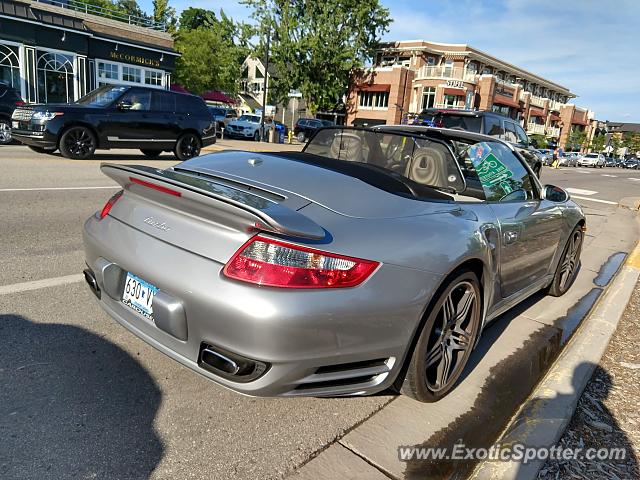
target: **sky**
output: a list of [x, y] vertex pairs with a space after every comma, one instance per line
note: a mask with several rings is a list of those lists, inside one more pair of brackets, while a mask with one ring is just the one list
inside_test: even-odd
[[[598, 120], [640, 123], [640, 22], [640, 1], [636, 0], [452, 0], [381, 0], [393, 20], [389, 32], [383, 35], [383, 40], [398, 40], [421, 39], [447, 43], [466, 43], [500, 59], [516, 65], [570, 89], [577, 97], [573, 102], [594, 111]], [[179, 12], [190, 6], [210, 9], [217, 12], [222, 8], [226, 14], [237, 20], [249, 21], [250, 10], [238, 2], [219, 0], [170, 0], [171, 5]], [[152, 11], [152, 0], [138, 0], [144, 10]]]

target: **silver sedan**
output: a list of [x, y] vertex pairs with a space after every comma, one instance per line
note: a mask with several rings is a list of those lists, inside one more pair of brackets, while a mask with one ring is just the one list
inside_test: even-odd
[[218, 383], [243, 394], [263, 396], [316, 396], [367, 395], [391, 388], [427, 403], [442, 398], [454, 387], [486, 324], [540, 289], [558, 297], [569, 289], [577, 273], [585, 226], [584, 213], [560, 187], [542, 185], [516, 150], [498, 139], [463, 131], [400, 126], [369, 129], [336, 127], [319, 130], [301, 153], [222, 152], [195, 158], [167, 169], [103, 163], [102, 171], [123, 187], [85, 224], [86, 280], [106, 312], [137, 336], [184, 365]]

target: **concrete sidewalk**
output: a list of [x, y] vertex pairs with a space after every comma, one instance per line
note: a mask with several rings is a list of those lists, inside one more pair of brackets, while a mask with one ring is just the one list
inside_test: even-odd
[[471, 447], [489, 447], [498, 439], [513, 416], [560, 353], [579, 324], [590, 312], [628, 254], [634, 247], [639, 236], [640, 224], [635, 212], [620, 207], [607, 212], [591, 209], [587, 212], [589, 229], [584, 245], [582, 269], [570, 291], [562, 297], [556, 298], [537, 294], [501, 317], [486, 329], [457, 388], [440, 403], [422, 404], [401, 395], [317, 455], [293, 474], [295, 479], [341, 478], [356, 480], [381, 478], [410, 479], [463, 477], [469, 474], [476, 465], [473, 461], [433, 462], [417, 459], [405, 461], [399, 459], [398, 447], [450, 447], [459, 442]]
[[267, 142], [256, 142], [249, 140], [242, 140], [228, 139], [220, 139], [214, 144], [203, 148], [202, 151], [208, 153], [226, 150], [240, 150], [258, 152], [301, 151], [304, 145], [294, 140], [294, 144], [265, 143]]

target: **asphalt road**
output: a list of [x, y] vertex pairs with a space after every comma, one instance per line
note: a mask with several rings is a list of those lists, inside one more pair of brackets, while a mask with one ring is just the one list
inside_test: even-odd
[[[57, 280], [81, 272], [84, 265], [81, 237], [82, 222], [101, 207], [114, 190], [113, 183], [98, 171], [100, 161], [170, 166], [177, 160], [170, 154], [154, 162], [125, 151], [111, 151], [90, 161], [70, 161], [55, 155], [38, 155], [20, 146], [0, 147], [0, 478], [261, 478], [281, 478], [395, 399], [390, 396], [341, 399], [257, 399], [240, 396], [202, 379], [132, 336], [103, 313], [82, 281]], [[545, 168], [542, 181], [581, 190], [582, 203], [596, 226], [617, 210], [615, 204], [621, 197], [640, 195], [640, 173], [610, 169], [586, 171], [570, 168], [553, 171]], [[38, 289], [24, 282], [45, 281]], [[605, 246], [615, 252], [615, 244]]]

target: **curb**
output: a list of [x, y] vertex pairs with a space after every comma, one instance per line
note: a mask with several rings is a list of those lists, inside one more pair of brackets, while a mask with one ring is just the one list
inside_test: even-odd
[[625, 197], [620, 200], [620, 201], [618, 205], [623, 208], [624, 208], [636, 211], [640, 210], [640, 197]]
[[[503, 448], [516, 444], [539, 448], [543, 447], [550, 448], [559, 441], [572, 417], [582, 392], [592, 375], [607, 347], [625, 310], [640, 275], [640, 240], [590, 315], [584, 320], [556, 361], [515, 415], [496, 444]], [[477, 466], [469, 478], [476, 480], [501, 479], [534, 480], [546, 460], [534, 460], [524, 464], [515, 461], [501, 462], [485, 461]]]

